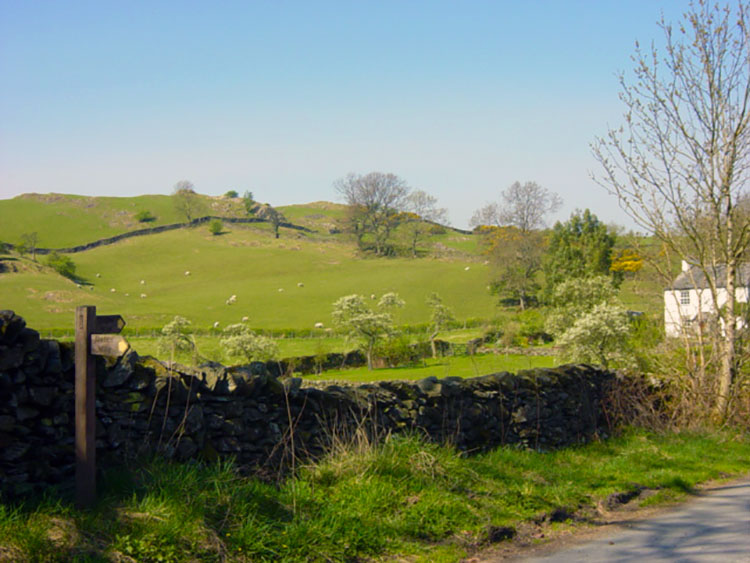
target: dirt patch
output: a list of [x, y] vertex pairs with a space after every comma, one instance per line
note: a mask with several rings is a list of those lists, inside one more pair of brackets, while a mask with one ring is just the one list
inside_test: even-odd
[[74, 300], [73, 296], [67, 291], [49, 291], [44, 294], [43, 299], [47, 301], [58, 303], [68, 303]]

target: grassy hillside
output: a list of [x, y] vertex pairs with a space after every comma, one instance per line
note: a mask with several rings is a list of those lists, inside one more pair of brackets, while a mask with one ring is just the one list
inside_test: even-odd
[[[57, 194], [26, 194], [9, 200], [0, 200], [0, 241], [18, 244], [24, 233], [37, 232], [39, 236], [39, 246], [57, 248], [78, 245], [125, 232], [148, 227], [185, 221], [175, 210], [171, 197], [164, 195], [148, 195], [133, 197], [91, 197]], [[220, 197], [200, 196], [207, 214], [230, 216], [243, 216], [242, 201]], [[156, 218], [153, 222], [139, 223], [135, 217], [139, 211], [150, 211]]]
[[[73, 255], [80, 275], [90, 284], [81, 287], [47, 269], [27, 268], [20, 272], [0, 275], [1, 307], [15, 309], [33, 326], [41, 329], [70, 326], [76, 304], [96, 304], [102, 312], [124, 314], [130, 327], [160, 327], [177, 314], [187, 317], [200, 327], [207, 328], [217, 321], [223, 326], [240, 321], [243, 316], [249, 316], [251, 326], [271, 328], [310, 328], [318, 321], [330, 325], [331, 304], [340, 296], [352, 293], [381, 295], [388, 291], [397, 291], [408, 304], [400, 313], [398, 323], [426, 323], [429, 313], [424, 301], [429, 292], [438, 291], [459, 318], [491, 317], [495, 309], [494, 301], [487, 291], [487, 266], [467, 257], [449, 259], [423, 258], [363, 259], [357, 256], [350, 244], [285, 230], [280, 239], [274, 239], [266, 226], [231, 225], [221, 236], [212, 236], [204, 226], [131, 239], [112, 245]], [[238, 296], [235, 305], [225, 305], [231, 295]]]

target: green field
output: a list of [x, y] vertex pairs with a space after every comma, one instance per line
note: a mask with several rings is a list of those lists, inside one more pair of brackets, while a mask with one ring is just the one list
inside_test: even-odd
[[[188, 318], [199, 328], [209, 329], [216, 321], [222, 327], [248, 317], [250, 326], [271, 329], [310, 329], [317, 321], [329, 326], [332, 303], [341, 296], [353, 293], [379, 296], [388, 291], [397, 291], [408, 305], [398, 313], [398, 324], [424, 323], [429, 319], [425, 299], [430, 292], [437, 291], [460, 319], [493, 317], [495, 310], [494, 299], [487, 293], [488, 267], [474, 258], [371, 259], [358, 257], [351, 244], [333, 239], [283, 229], [281, 239], [274, 239], [267, 225], [228, 225], [223, 235], [213, 237], [206, 228], [199, 227], [128, 239], [115, 244], [72, 255], [79, 275], [89, 284], [80, 286], [26, 259], [15, 261], [21, 272], [0, 276], [0, 293], [3, 298], [3, 308], [10, 308], [26, 318], [28, 323], [38, 329], [63, 328], [71, 326], [75, 306], [82, 304], [96, 305], [102, 313], [121, 313], [131, 328], [158, 328], [179, 314]], [[238, 296], [235, 305], [225, 305], [231, 295]]]
[[506, 371], [514, 373], [524, 369], [552, 367], [557, 363], [553, 356], [532, 356], [517, 354], [482, 354], [473, 356], [451, 356], [434, 359], [427, 359], [416, 365], [401, 366], [396, 368], [388, 368], [369, 370], [365, 367], [351, 369], [333, 370], [328, 370], [318, 376], [305, 376], [305, 380], [316, 381], [336, 381], [356, 383], [363, 383], [390, 380], [417, 380], [432, 376], [442, 378], [451, 376], [465, 378]]

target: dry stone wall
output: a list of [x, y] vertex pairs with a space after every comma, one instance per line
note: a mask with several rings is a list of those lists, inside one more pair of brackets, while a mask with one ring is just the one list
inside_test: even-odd
[[[97, 452], [99, 467], [156, 452], [179, 460], [233, 456], [244, 469], [275, 473], [287, 466], [293, 455], [308, 458], [322, 454], [333, 436], [345, 437], [358, 428], [379, 436], [389, 432], [415, 432], [435, 441], [452, 443], [461, 450], [477, 451], [503, 444], [516, 444], [545, 450], [607, 434], [603, 405], [614, 375], [580, 364], [517, 373], [499, 373], [468, 379], [430, 377], [417, 382], [390, 381], [356, 386], [303, 386], [302, 378], [279, 378], [262, 363], [231, 367], [211, 363], [195, 368], [168, 365], [131, 351], [119, 359], [97, 359]], [[18, 497], [48, 485], [72, 486], [74, 460], [74, 357], [72, 345], [43, 339], [12, 311], [0, 311], [0, 488], [5, 497]]]

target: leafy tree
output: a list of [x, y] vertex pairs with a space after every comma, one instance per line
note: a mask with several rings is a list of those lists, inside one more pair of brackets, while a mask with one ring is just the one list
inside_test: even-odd
[[245, 191], [243, 197], [243, 203], [245, 207], [246, 212], [248, 216], [252, 215], [256, 212], [257, 205], [254, 199], [253, 193], [250, 191]]
[[69, 256], [60, 254], [54, 251], [47, 256], [47, 264], [61, 275], [73, 280], [75, 279], [76, 266], [72, 259]]
[[[546, 291], [548, 298], [556, 286], [566, 280], [601, 275], [610, 275], [612, 250], [616, 241], [616, 236], [592, 213], [588, 209], [574, 212], [569, 220], [563, 223], [557, 222], [553, 228], [549, 240], [544, 268], [546, 285]], [[621, 280], [621, 275], [615, 273], [614, 280], [617, 285]]]
[[417, 257], [417, 245], [431, 234], [434, 224], [448, 224], [448, 215], [447, 208], [438, 208], [436, 198], [421, 190], [416, 190], [407, 196], [405, 202], [405, 212], [400, 215], [400, 221], [404, 223], [411, 251], [413, 257]]
[[220, 345], [228, 357], [238, 357], [244, 359], [248, 362], [255, 361], [267, 362], [279, 358], [279, 347], [273, 339], [257, 334], [244, 324], [240, 323], [227, 326], [223, 331], [223, 336], [220, 340]]
[[345, 200], [349, 207], [347, 220], [349, 229], [354, 235], [361, 250], [366, 250], [370, 243], [373, 247], [376, 255], [385, 255], [388, 250], [388, 242], [392, 232], [400, 222], [400, 211], [404, 208], [410, 189], [404, 181], [393, 173], [372, 172], [366, 175], [350, 174], [334, 183], [335, 189]]
[[27, 253], [31, 253], [33, 261], [36, 261], [36, 251], [38, 243], [38, 232], [32, 232], [30, 233], [25, 233], [21, 235], [21, 244], [17, 246], [17, 250], [19, 254], [23, 255]]
[[221, 234], [223, 230], [223, 224], [221, 220], [217, 219], [214, 219], [210, 221], [208, 229], [211, 234], [215, 236]]
[[137, 221], [143, 223], [155, 221], [156, 217], [148, 210], [142, 210], [137, 213], [135, 217]]
[[166, 353], [170, 354], [170, 370], [174, 361], [176, 354], [181, 352], [192, 353], [195, 357], [197, 350], [195, 340], [192, 334], [189, 333], [190, 321], [182, 316], [175, 316], [173, 320], [162, 328], [161, 335], [157, 341], [157, 350], [161, 353]]
[[431, 311], [430, 324], [430, 341], [432, 356], [433, 358], [437, 357], [437, 353], [435, 340], [439, 333], [447, 324], [455, 319], [455, 317], [451, 309], [444, 304], [441, 298], [437, 293], [433, 292], [427, 297], [427, 304]]
[[238, 192], [235, 190], [229, 190], [223, 195], [228, 198], [235, 199], [233, 198], [238, 198], [239, 196]]
[[559, 208], [563, 202], [559, 196], [534, 182], [515, 182], [502, 192], [500, 202], [490, 203], [475, 212], [470, 223], [483, 234], [486, 253], [491, 257], [493, 268], [491, 285], [492, 291], [504, 298], [516, 299], [523, 311], [539, 290], [538, 275], [541, 270], [544, 242], [539, 230], [545, 226], [546, 216]]
[[0, 254], [4, 254], [8, 253], [8, 248], [9, 250], [8, 244], [2, 241], [0, 241]]
[[259, 206], [256, 212], [258, 217], [267, 221], [272, 225], [275, 237], [278, 239], [280, 235], [279, 231], [280, 225], [286, 221], [286, 219], [282, 213], [268, 204], [264, 204]]
[[631, 365], [633, 355], [629, 340], [631, 328], [626, 311], [616, 299], [616, 289], [611, 279], [603, 275], [580, 279], [570, 279], [559, 284], [555, 289], [553, 295], [553, 309], [546, 322], [546, 328], [555, 338], [556, 345], [560, 348], [564, 357], [569, 361], [601, 364], [606, 368], [616, 364], [622, 366]]
[[175, 184], [172, 197], [176, 211], [186, 219], [186, 222], [190, 222], [198, 216], [203, 211], [204, 206], [194, 188], [194, 186], [190, 181], [182, 180]]
[[364, 351], [367, 359], [368, 369], [373, 370], [373, 353], [379, 340], [394, 336], [396, 332], [392, 315], [389, 311], [395, 307], [402, 307], [405, 303], [394, 293], [386, 293], [381, 297], [374, 310], [370, 307], [362, 296], [355, 294], [342, 297], [334, 303], [332, 315], [334, 325], [346, 331], [349, 339], [358, 343]]
[[[713, 354], [700, 354], [695, 382], [715, 397], [715, 415], [720, 421], [726, 418], [739, 367], [738, 343], [740, 335], [737, 329], [740, 314], [734, 289], [740, 284], [739, 266], [750, 244], [750, 223], [743, 202], [747, 202], [750, 167], [750, 24], [748, 6], [744, 2], [728, 5], [701, 0], [690, 4], [681, 21], [674, 27], [662, 18], [660, 24], [666, 42], [662, 50], [636, 48], [632, 75], [620, 75], [621, 97], [624, 104], [624, 123], [595, 141], [592, 149], [604, 172], [596, 181], [618, 197], [621, 206], [637, 223], [658, 238], [678, 258], [697, 266], [707, 281], [709, 298], [720, 317], [720, 329], [698, 326], [698, 338], [706, 340], [722, 359], [716, 371], [709, 363]], [[724, 302], [724, 288], [729, 299]], [[716, 279], [720, 270], [723, 280]]]
[[537, 231], [524, 232], [515, 227], [495, 227], [490, 229], [485, 229], [484, 239], [485, 251], [491, 258], [492, 268], [491, 291], [504, 299], [511, 299], [519, 303], [521, 310], [525, 310], [528, 304], [534, 301], [539, 289], [538, 274], [542, 268], [542, 259], [545, 243], [543, 235]]

